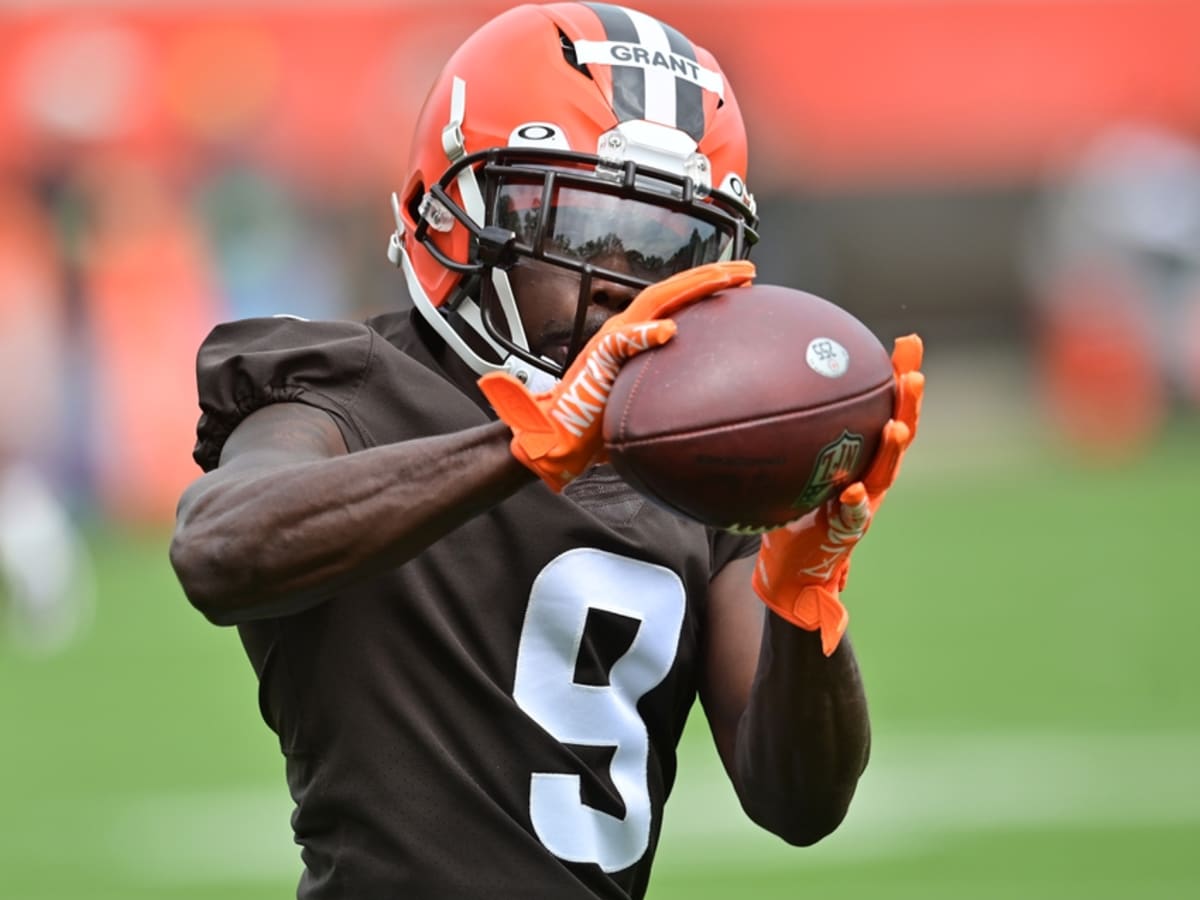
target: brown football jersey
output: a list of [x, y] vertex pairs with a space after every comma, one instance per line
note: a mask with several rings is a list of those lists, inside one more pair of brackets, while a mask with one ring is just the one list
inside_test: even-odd
[[[302, 612], [238, 626], [258, 678], [262, 715], [279, 737], [295, 807], [292, 824], [305, 866], [299, 889], [301, 898], [523, 898], [637, 898], [644, 894], [676, 765], [675, 748], [696, 695], [708, 581], [728, 560], [755, 552], [757, 540], [708, 530], [649, 503], [601, 465], [556, 495], [540, 482], [530, 484], [393, 570], [338, 590]], [[395, 313], [362, 324], [271, 318], [221, 324], [207, 339], [197, 359], [201, 416], [195, 458], [206, 470], [216, 466], [224, 440], [243, 418], [266, 403], [299, 402], [321, 408], [336, 420], [351, 451], [475, 426], [492, 418], [438, 367], [427, 328], [407, 313]]]

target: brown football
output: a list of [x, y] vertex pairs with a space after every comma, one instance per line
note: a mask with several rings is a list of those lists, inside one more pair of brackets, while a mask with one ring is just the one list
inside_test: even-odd
[[685, 516], [729, 531], [762, 531], [800, 517], [862, 474], [877, 449], [883, 427], [893, 412], [895, 389], [890, 355], [870, 329], [844, 309], [815, 295], [780, 286], [760, 284], [726, 290], [684, 308], [672, 316], [679, 327], [673, 341], [632, 358], [619, 372], [608, 402], [603, 423], [604, 441], [613, 466], [640, 493]]

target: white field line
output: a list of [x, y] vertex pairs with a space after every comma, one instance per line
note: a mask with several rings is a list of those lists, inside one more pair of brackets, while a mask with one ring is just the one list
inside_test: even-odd
[[[898, 855], [935, 845], [956, 834], [1037, 826], [1075, 829], [1167, 825], [1200, 826], [1200, 734], [1138, 735], [1027, 734], [890, 736], [885, 733], [877, 736], [871, 759], [845, 823], [833, 835], [804, 852], [803, 865]], [[796, 865], [795, 851], [746, 821], [715, 757], [704, 773], [682, 772], [668, 809], [660, 863], [728, 865], [731, 861]]]
[[[899, 855], [936, 845], [952, 835], [1033, 826], [1079, 829], [1165, 825], [1200, 826], [1200, 734], [1138, 735], [1029, 734], [890, 736], [878, 735], [872, 761], [847, 820], [835, 834], [797, 858], [796, 851], [746, 821], [714, 754], [685, 756], [669, 809], [657, 867], [843, 864], [851, 860]], [[139, 878], [168, 882], [279, 881], [299, 876], [299, 853], [290, 840], [290, 803], [280, 786], [149, 795], [126, 802], [113, 818], [107, 855]]]

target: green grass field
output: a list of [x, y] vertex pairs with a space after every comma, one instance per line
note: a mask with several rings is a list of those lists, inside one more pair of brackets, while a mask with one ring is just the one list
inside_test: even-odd
[[[1137, 465], [1117, 470], [1074, 466], [1066, 458], [1037, 454], [980, 470], [940, 471], [929, 457], [896, 489], [857, 563], [846, 598], [873, 705], [876, 753], [843, 829], [815, 848], [795, 851], [744, 823], [700, 727], [689, 730], [651, 894], [652, 900], [727, 898], [1180, 898], [1200, 895], [1200, 706], [1196, 640], [1200, 632], [1200, 594], [1194, 582], [1198, 531], [1191, 517], [1200, 504], [1200, 438], [1182, 432]], [[291, 896], [299, 861], [290, 839], [280, 757], [257, 713], [252, 674], [233, 633], [208, 626], [184, 602], [165, 561], [165, 533], [94, 533], [100, 595], [95, 625], [82, 642], [60, 657], [32, 660], [0, 644], [0, 823], [0, 896], [9, 900], [193, 900], [262, 900]]]

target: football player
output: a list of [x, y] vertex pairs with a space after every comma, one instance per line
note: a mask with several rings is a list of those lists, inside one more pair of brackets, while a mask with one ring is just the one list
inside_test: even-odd
[[360, 324], [276, 318], [234, 322], [216, 327], [198, 353], [200, 419], [195, 457], [205, 472], [182, 497], [170, 556], [189, 600], [215, 624], [236, 625], [260, 682], [260, 705], [286, 759], [296, 841], [302, 846], [301, 897], [580, 898], [644, 896], [676, 767], [675, 745], [698, 695], [718, 750], [748, 816], [792, 844], [810, 845], [839, 826], [867, 760], [870, 725], [840, 597], [850, 554], [891, 482], [915, 429], [921, 388], [919, 341], [901, 341], [895, 356], [900, 400], [870, 473], [824, 509], [764, 538], [713, 531], [645, 502], [602, 463], [599, 421], [614, 374], [627, 358], [672, 339], [671, 311], [754, 277], [746, 255], [757, 238], [753, 199], [746, 187], [746, 138], [736, 99], [715, 58], [672, 28], [637, 11], [599, 3], [518, 6], [485, 25], [452, 56], [428, 98], [415, 130], [409, 174], [394, 202], [397, 225], [390, 256], [403, 270], [414, 306]]

